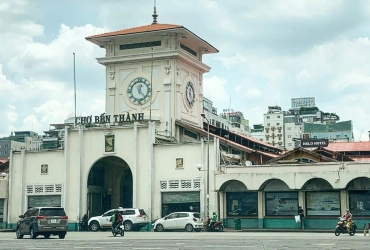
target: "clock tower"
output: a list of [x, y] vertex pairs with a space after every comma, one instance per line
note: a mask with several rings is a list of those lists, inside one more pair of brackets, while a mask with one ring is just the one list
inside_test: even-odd
[[105, 111], [107, 115], [116, 115], [130, 113], [144, 113], [144, 120], [155, 121], [156, 135], [165, 138], [173, 137], [175, 129], [175, 120], [181, 120], [197, 126], [202, 126], [203, 121], [201, 116], [202, 110], [203, 88], [203, 74], [211, 69], [202, 62], [203, 54], [218, 53], [218, 50], [183, 26], [171, 24], [158, 24], [156, 18], [156, 12], [154, 12], [152, 24], [86, 37], [87, 40], [96, 44], [106, 50], [105, 57], [97, 58], [98, 62], [106, 67], [106, 104]]

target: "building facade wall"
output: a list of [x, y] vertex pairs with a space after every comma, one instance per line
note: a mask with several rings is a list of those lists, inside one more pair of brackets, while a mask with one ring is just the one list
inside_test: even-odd
[[[330, 229], [336, 225], [337, 217], [343, 215], [346, 208], [351, 209], [357, 224], [361, 225], [370, 219], [369, 209], [370, 205], [368, 201], [370, 197], [370, 164], [358, 163], [325, 163], [327, 164], [274, 166], [229, 167], [221, 169], [221, 173], [216, 174], [215, 185], [221, 197], [220, 206], [225, 209], [221, 214], [226, 226], [233, 226], [233, 219], [237, 216], [241, 217], [242, 227], [251, 228], [299, 228], [300, 225], [295, 223], [294, 216], [297, 212], [298, 204], [304, 208], [306, 216], [306, 228], [322, 229]], [[252, 207], [256, 209], [252, 214], [246, 209], [243, 214], [236, 210], [232, 211], [234, 204], [240, 207], [239, 201], [246, 201], [246, 208]], [[270, 204], [286, 206], [287, 212], [272, 214]], [[278, 197], [279, 201], [273, 202], [272, 197]], [[312, 208], [314, 202], [319, 208]], [[316, 199], [323, 199], [319, 203]], [[281, 208], [277, 207], [277, 211]]]

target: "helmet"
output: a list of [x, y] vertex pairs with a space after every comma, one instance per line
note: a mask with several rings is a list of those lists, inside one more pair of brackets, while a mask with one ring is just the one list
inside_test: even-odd
[[120, 211], [117, 209], [115, 209], [114, 212], [117, 213]]
[[346, 209], [346, 212], [349, 212], [349, 209]]

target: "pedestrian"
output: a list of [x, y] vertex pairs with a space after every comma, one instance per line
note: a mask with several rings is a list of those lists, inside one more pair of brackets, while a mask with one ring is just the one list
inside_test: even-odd
[[305, 222], [304, 211], [302, 207], [300, 205], [298, 208], [298, 214], [300, 217], [300, 225], [301, 225], [300, 229], [304, 229], [305, 227]]

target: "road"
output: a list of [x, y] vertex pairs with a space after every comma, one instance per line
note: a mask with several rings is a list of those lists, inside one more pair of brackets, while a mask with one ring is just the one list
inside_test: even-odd
[[370, 237], [359, 233], [354, 236], [345, 235], [341, 235], [337, 237], [332, 233], [276, 232], [214, 232], [161, 232], [126, 232], [124, 237], [119, 236], [113, 237], [110, 232], [69, 232], [64, 240], [52, 235], [50, 239], [44, 239], [42, 235], [33, 240], [26, 236], [20, 240], [15, 238], [15, 233], [11, 232], [0, 232], [0, 249], [50, 249], [54, 250], [61, 249], [126, 249], [147, 250], [154, 249], [158, 250], [191, 249], [208, 249], [212, 250], [223, 249], [299, 249], [369, 249], [370, 245]]

